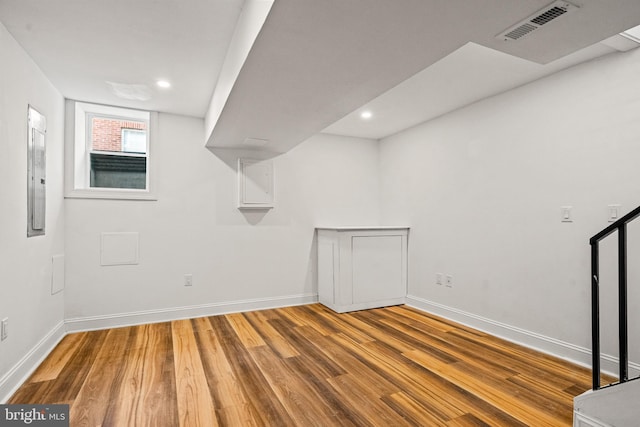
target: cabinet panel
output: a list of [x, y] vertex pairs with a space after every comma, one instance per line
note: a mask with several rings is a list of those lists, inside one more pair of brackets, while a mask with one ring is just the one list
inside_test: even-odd
[[330, 305], [333, 304], [335, 297], [334, 295], [335, 283], [334, 273], [336, 268], [334, 260], [336, 247], [332, 239], [318, 237], [318, 286], [319, 302], [326, 305]]
[[402, 266], [402, 236], [354, 236], [352, 240], [353, 300], [353, 304], [371, 301], [379, 301], [400, 296], [404, 296]]

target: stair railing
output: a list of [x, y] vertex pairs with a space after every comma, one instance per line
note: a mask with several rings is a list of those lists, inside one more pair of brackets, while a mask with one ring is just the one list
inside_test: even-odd
[[599, 242], [608, 236], [617, 231], [618, 235], [618, 305], [619, 383], [627, 382], [629, 378], [627, 307], [627, 224], [636, 218], [640, 216], [640, 206], [622, 217], [595, 235], [590, 239], [591, 251], [592, 312], [592, 366], [593, 390], [600, 389], [600, 329], [599, 302]]

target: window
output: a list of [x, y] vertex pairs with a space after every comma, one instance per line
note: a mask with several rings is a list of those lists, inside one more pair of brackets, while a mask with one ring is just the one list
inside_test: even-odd
[[89, 112], [86, 117], [88, 130], [85, 136], [89, 147], [89, 188], [109, 188], [146, 190], [147, 186], [147, 176], [146, 172], [147, 160], [147, 121], [125, 117], [105, 116]]
[[67, 172], [68, 181], [73, 183], [72, 188], [67, 188], [67, 197], [111, 198], [120, 199], [152, 199], [150, 172], [150, 144], [152, 133], [150, 127], [152, 114], [144, 111], [89, 104], [69, 101], [68, 109], [74, 108], [75, 128], [73, 139], [73, 163], [66, 168], [73, 170]]

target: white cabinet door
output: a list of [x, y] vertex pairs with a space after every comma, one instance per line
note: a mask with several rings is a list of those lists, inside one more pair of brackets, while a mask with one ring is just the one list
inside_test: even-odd
[[402, 267], [402, 236], [353, 236], [352, 241], [353, 303], [359, 303], [386, 300], [390, 298], [396, 298], [404, 295]]

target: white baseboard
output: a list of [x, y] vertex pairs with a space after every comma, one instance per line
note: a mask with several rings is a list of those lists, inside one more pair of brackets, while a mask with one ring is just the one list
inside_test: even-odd
[[290, 306], [310, 304], [318, 301], [318, 294], [301, 294], [287, 296], [214, 303], [182, 307], [153, 310], [88, 317], [72, 318], [65, 321], [67, 333], [128, 326], [202, 317], [248, 311], [276, 308]]
[[138, 312], [68, 319], [55, 326], [40, 342], [0, 379], [0, 404], [4, 404], [28, 378], [62, 339], [67, 333], [103, 329], [200, 317], [231, 313], [266, 309], [309, 304], [318, 302], [318, 294], [302, 294], [287, 296], [225, 302]]
[[586, 415], [574, 410], [573, 421], [573, 427], [612, 427], [612, 426], [597, 419]]
[[[415, 296], [407, 296], [407, 305], [445, 318], [507, 340], [572, 362], [585, 367], [591, 367], [591, 350], [580, 346], [506, 324], [437, 303]], [[612, 373], [617, 371], [617, 358], [607, 355], [603, 355], [601, 365], [603, 372]], [[636, 364], [629, 364], [636, 369], [640, 366]]]
[[[423, 310], [505, 339], [554, 356], [562, 358], [585, 367], [591, 368], [592, 362], [590, 349], [499, 322], [437, 303], [415, 296], [407, 296], [407, 305]], [[601, 371], [616, 377], [619, 369], [618, 357], [607, 354], [601, 354]], [[635, 377], [640, 375], [640, 364], [633, 362], [629, 362], [629, 377]]]
[[23, 358], [0, 379], [0, 404], [4, 404], [27, 379], [49, 354], [62, 339], [66, 335], [64, 322], [60, 322], [35, 345]]

